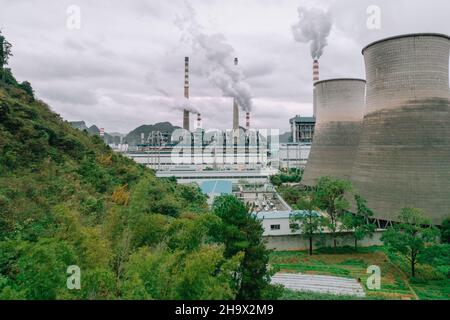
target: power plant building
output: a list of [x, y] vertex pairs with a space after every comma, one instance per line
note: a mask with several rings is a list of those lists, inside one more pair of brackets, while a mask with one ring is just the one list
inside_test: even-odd
[[315, 117], [302, 117], [298, 115], [290, 119], [290, 123], [292, 138], [292, 143], [298, 143], [311, 144], [313, 140], [314, 133], [316, 121]]
[[315, 128], [314, 139], [306, 166], [302, 181], [306, 186], [314, 186], [319, 178], [325, 176], [346, 179], [350, 179], [351, 173], [356, 152], [358, 145], [364, 110], [365, 80], [344, 78], [340, 79], [321, 80], [315, 83], [315, 103], [317, 115], [316, 116], [317, 122]]
[[[351, 180], [357, 193], [361, 194], [368, 202], [368, 206], [375, 212], [375, 217], [381, 220], [396, 221], [400, 210], [404, 207], [422, 208], [435, 224], [439, 224], [450, 212], [450, 144], [449, 59], [450, 39], [447, 35], [435, 34], [412, 34], [389, 38], [372, 43], [363, 49], [366, 72], [366, 108], [357, 152]], [[317, 158], [312, 154], [311, 162]]]

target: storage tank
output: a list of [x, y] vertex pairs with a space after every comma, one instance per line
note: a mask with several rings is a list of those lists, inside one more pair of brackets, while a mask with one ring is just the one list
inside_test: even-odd
[[368, 200], [368, 205], [379, 219], [395, 221], [402, 207], [413, 207], [423, 209], [435, 224], [439, 224], [450, 212], [450, 118], [449, 95], [449, 56], [450, 40], [447, 35], [435, 34], [411, 34], [388, 38], [371, 44], [363, 49], [366, 71], [366, 107], [359, 144], [352, 176], [352, 181], [356, 191]]
[[361, 125], [364, 113], [365, 80], [359, 79], [343, 78], [318, 81], [315, 84], [316, 126], [311, 150], [302, 180], [303, 185], [314, 186], [319, 178], [324, 176], [328, 176], [337, 178], [350, 179], [354, 159], [359, 140]]

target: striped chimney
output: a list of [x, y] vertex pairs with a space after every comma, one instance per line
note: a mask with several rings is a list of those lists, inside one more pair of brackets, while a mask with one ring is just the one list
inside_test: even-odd
[[250, 112], [246, 112], [246, 129], [249, 130], [250, 128]]
[[319, 81], [319, 62], [316, 58], [313, 63], [313, 80], [314, 82]]
[[200, 129], [202, 128], [202, 122], [201, 113], [197, 113], [197, 128]]
[[[184, 97], [189, 100], [189, 57], [185, 57], [185, 67], [184, 86]], [[183, 129], [184, 129], [188, 131], [190, 130], [190, 126], [189, 111], [187, 110], [183, 110]]]
[[[313, 66], [313, 83], [319, 81], [319, 61], [316, 59], [314, 59]], [[315, 87], [313, 90], [313, 116], [315, 119], [316, 115], [316, 96]]]
[[[236, 98], [234, 98], [233, 103], [233, 130], [239, 130], [239, 108], [238, 103]], [[238, 66], [238, 58], [234, 58], [234, 65]]]

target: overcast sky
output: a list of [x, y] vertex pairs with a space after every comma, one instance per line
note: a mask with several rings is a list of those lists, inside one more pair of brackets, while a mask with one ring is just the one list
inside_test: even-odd
[[[171, 105], [169, 97], [183, 95], [184, 67], [184, 56], [191, 56], [190, 90], [193, 105], [202, 111], [204, 128], [229, 128], [231, 124], [232, 101], [220, 93], [202, 73], [193, 48], [182, 40], [182, 33], [175, 23], [176, 17], [186, 11], [184, 1], [132, 0], [77, 0], [0, 0], [0, 28], [13, 46], [14, 57], [10, 58], [10, 66], [18, 79], [31, 81], [38, 97], [46, 102], [66, 120], [85, 120], [88, 125], [95, 124], [110, 132], [127, 132], [142, 124], [169, 121], [176, 125], [182, 126], [182, 113]], [[188, 1], [195, 11], [198, 22], [207, 34], [222, 33], [239, 58], [239, 63], [250, 86], [253, 98], [252, 126], [259, 128], [279, 128], [282, 132], [289, 129], [288, 119], [297, 114], [308, 116], [312, 115], [312, 63], [308, 45], [295, 42], [290, 28], [298, 19], [297, 6], [318, 7], [331, 11], [333, 25], [325, 51], [320, 61], [320, 79], [339, 77], [365, 77], [361, 48], [370, 42], [392, 35], [419, 32], [436, 32], [450, 34], [450, 2], [446, 0], [381, 0], [325, 0], [321, 1], [293, 0], [219, 0], [197, 1]], [[371, 5], [377, 5], [381, 10], [381, 29], [368, 30], [366, 9]], [[69, 29], [66, 22], [71, 16], [66, 11], [73, 4], [81, 9], [81, 29]], [[242, 112], [241, 125], [245, 122]], [[196, 116], [191, 115], [191, 124]]]

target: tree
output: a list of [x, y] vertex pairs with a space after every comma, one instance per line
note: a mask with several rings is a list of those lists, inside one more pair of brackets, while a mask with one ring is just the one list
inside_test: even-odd
[[336, 238], [338, 229], [338, 217], [344, 213], [350, 206], [349, 202], [344, 198], [344, 194], [352, 189], [350, 182], [341, 179], [337, 179], [330, 177], [321, 177], [316, 186], [316, 191], [317, 203], [320, 209], [325, 210], [328, 214], [329, 219], [328, 228], [330, 230], [333, 240], [334, 249], [336, 250], [337, 244]]
[[0, 29], [0, 69], [3, 70], [4, 66], [6, 66], [8, 63], [9, 57], [12, 56], [11, 49], [12, 46], [6, 39], [2, 34]]
[[341, 218], [341, 222], [344, 229], [348, 230], [353, 232], [354, 242], [355, 251], [357, 251], [357, 246], [358, 242], [368, 236], [372, 236], [376, 229], [376, 225], [369, 220], [373, 215], [372, 210], [367, 207], [365, 199], [358, 195], [354, 196], [357, 206], [357, 211], [356, 215], [352, 213], [348, 212], [344, 213]]
[[450, 217], [448, 217], [442, 222], [441, 229], [441, 242], [444, 243], [449, 243], [450, 245]]
[[224, 254], [225, 258], [230, 258], [243, 251], [244, 256], [239, 268], [239, 272], [236, 275], [235, 284], [237, 288], [237, 299], [261, 299], [264, 291], [270, 286], [270, 273], [268, 269], [269, 252], [266, 248], [262, 238], [263, 228], [260, 221], [254, 216], [249, 213], [249, 209], [239, 200], [235, 196], [230, 195], [226, 195], [215, 198], [213, 205], [214, 213], [222, 219], [222, 223], [217, 233], [217, 241], [225, 243], [225, 250]]
[[313, 237], [314, 235], [323, 231], [324, 223], [324, 219], [315, 211], [318, 210], [317, 201], [314, 194], [310, 194], [299, 201], [296, 207], [300, 210], [304, 210], [299, 213], [295, 213], [291, 218], [290, 225], [291, 231], [300, 231], [303, 236], [309, 239], [309, 254], [312, 255], [313, 253]]
[[411, 269], [411, 276], [415, 278], [415, 269], [419, 255], [425, 248], [427, 243], [434, 242], [438, 235], [437, 229], [431, 226], [431, 220], [426, 216], [422, 210], [414, 208], [403, 208], [398, 217], [399, 223], [395, 224], [384, 233], [381, 239], [387, 246], [389, 250], [401, 255], [405, 257], [409, 261]]

